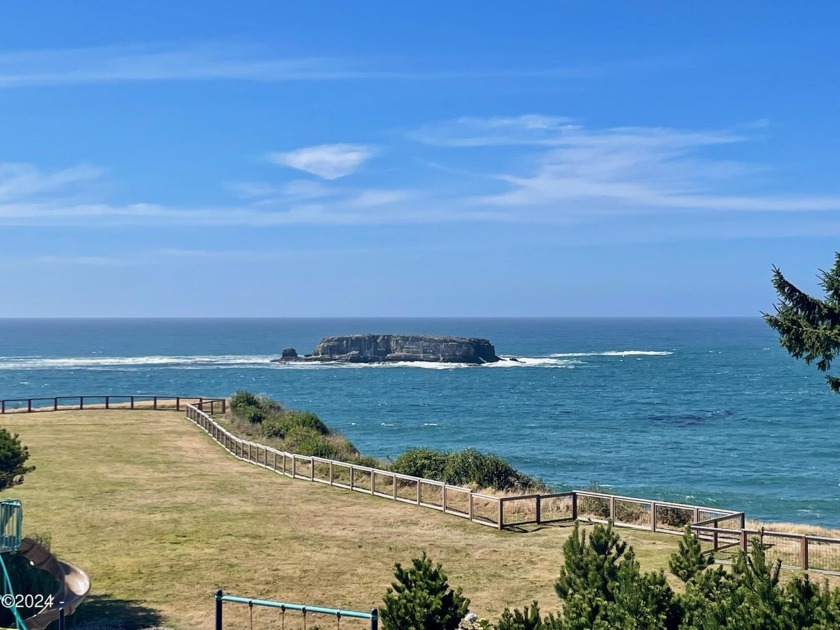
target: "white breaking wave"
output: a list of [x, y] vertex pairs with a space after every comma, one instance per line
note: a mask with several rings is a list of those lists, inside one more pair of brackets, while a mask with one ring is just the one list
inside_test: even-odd
[[21, 370], [50, 369], [48, 370], [154, 367], [239, 367], [271, 365], [270, 360], [277, 357], [258, 355], [254, 356], [234, 355], [212, 355], [210, 356], [152, 356], [130, 357], [76, 357], [58, 358], [36, 357], [0, 357], [0, 369]]
[[553, 357], [590, 357], [594, 356], [617, 357], [642, 356], [667, 356], [675, 354], [670, 351], [636, 350], [607, 350], [609, 351], [591, 352], [557, 353], [550, 355]]
[[219, 355], [173, 356], [154, 355], [135, 357], [66, 357], [62, 358], [48, 357], [0, 357], [0, 370], [136, 370], [146, 368], [209, 369], [322, 369], [407, 368], [443, 370], [483, 367], [503, 368], [522, 367], [572, 368], [581, 362], [554, 357], [514, 357], [502, 356], [500, 361], [477, 366], [473, 364], [411, 361], [388, 363], [303, 362], [280, 363], [272, 362], [276, 355]]

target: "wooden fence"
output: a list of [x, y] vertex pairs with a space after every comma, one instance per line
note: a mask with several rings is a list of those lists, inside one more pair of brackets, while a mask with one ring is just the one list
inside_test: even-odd
[[761, 529], [751, 529], [746, 527], [743, 513], [740, 513], [740, 523], [731, 523], [732, 517], [715, 518], [691, 524], [691, 529], [702, 539], [710, 542], [714, 551], [737, 548], [748, 552], [750, 538], [757, 537], [770, 561], [781, 560], [782, 566], [788, 568], [836, 573], [840, 572], [840, 539], [834, 538]]
[[144, 409], [185, 411], [187, 404], [206, 405], [212, 414], [226, 412], [227, 400], [221, 398], [187, 397], [160, 395], [81, 395], [77, 396], [64, 396], [0, 400], [0, 415], [12, 413], [28, 413], [94, 409]]
[[186, 415], [225, 449], [239, 459], [296, 479], [302, 479], [442, 511], [480, 524], [502, 529], [526, 525], [568, 521], [613, 522], [617, 526], [681, 535], [685, 525], [711, 517], [730, 518], [735, 512], [704, 507], [639, 499], [586, 491], [572, 491], [560, 493], [499, 496], [475, 492], [469, 488], [349, 463], [286, 452], [238, 437], [219, 425], [204, 409], [207, 401], [186, 406]]
[[759, 536], [771, 560], [781, 559], [784, 567], [815, 571], [840, 572], [840, 538], [834, 538], [746, 528], [746, 518], [743, 512], [579, 490], [561, 493], [497, 496], [473, 491], [469, 488], [340, 461], [291, 453], [237, 437], [218, 424], [211, 416], [226, 413], [227, 399], [158, 395], [92, 396], [84, 395], [0, 400], [0, 414], [96, 409], [141, 409], [185, 411], [186, 417], [204, 430], [218, 443], [237, 458], [287, 476], [433, 509], [501, 530], [525, 525], [576, 521], [606, 523], [612, 521], [615, 526], [682, 536], [686, 524], [715, 551], [736, 548], [747, 550], [750, 537]]

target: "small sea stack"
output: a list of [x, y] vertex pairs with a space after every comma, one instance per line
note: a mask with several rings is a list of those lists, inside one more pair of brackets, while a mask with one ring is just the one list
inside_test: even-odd
[[352, 335], [324, 337], [310, 355], [299, 356], [294, 348], [287, 348], [283, 350], [281, 358], [272, 360], [276, 362], [338, 362], [361, 363], [426, 362], [480, 364], [497, 362], [501, 359], [496, 355], [494, 346], [487, 339], [429, 335], [378, 334], [356, 334]]

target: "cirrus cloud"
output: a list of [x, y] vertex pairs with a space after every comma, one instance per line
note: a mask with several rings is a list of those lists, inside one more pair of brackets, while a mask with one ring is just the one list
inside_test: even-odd
[[338, 144], [327, 144], [305, 147], [290, 152], [275, 152], [267, 154], [269, 161], [275, 164], [289, 167], [313, 174], [327, 180], [334, 180], [354, 173], [362, 164], [375, 155], [377, 149], [371, 145], [340, 143]]

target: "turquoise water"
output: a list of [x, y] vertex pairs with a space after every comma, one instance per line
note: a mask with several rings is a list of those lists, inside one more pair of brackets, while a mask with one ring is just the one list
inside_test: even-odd
[[[840, 397], [831, 394], [818, 371], [790, 358], [760, 319], [391, 319], [113, 320], [0, 320], [0, 398], [88, 394], [167, 394], [221, 396], [242, 388], [268, 394], [294, 407], [311, 409], [353, 441], [364, 453], [392, 458], [411, 445], [458, 449], [471, 446], [505, 456], [517, 467], [561, 489], [586, 487], [593, 480], [617, 493], [745, 510], [749, 517], [840, 526]], [[500, 355], [518, 357], [520, 361], [477, 367], [439, 365], [401, 366], [278, 365], [269, 363], [286, 345], [308, 353], [322, 336], [355, 332], [433, 333], [490, 338]], [[32, 422], [49, 422], [49, 416], [32, 416]]]

